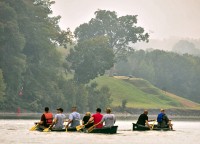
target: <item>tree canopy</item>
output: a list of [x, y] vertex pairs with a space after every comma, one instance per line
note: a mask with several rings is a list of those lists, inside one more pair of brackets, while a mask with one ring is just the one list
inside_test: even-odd
[[102, 37], [97, 37], [83, 41], [80, 42], [74, 47], [75, 48], [70, 50], [70, 54], [67, 58], [67, 59], [71, 64], [71, 69], [75, 71], [74, 77], [75, 81], [82, 83], [87, 83], [91, 80], [95, 78], [100, 75], [102, 75], [106, 72], [104, 71], [109, 69], [113, 66], [114, 60], [114, 56], [113, 52], [109, 47], [108, 40], [106, 37], [100, 36]]
[[75, 37], [77, 38], [78, 42], [84, 41], [88, 39], [94, 38], [98, 36], [104, 36], [108, 37], [109, 41], [109, 48], [113, 49], [114, 55], [115, 53], [116, 58], [121, 58], [125, 56], [132, 48], [129, 45], [130, 42], [135, 43], [139, 41], [144, 41], [148, 42], [149, 35], [144, 30], [142, 27], [136, 25], [137, 23], [137, 15], [129, 15], [118, 17], [116, 13], [117, 12], [111, 11], [103, 10], [99, 10], [95, 12], [95, 18], [93, 18], [87, 23], [82, 24], [78, 27], [75, 30]]
[[120, 62], [116, 64], [116, 70], [119, 75], [130, 75], [143, 78], [149, 81], [160, 89], [171, 92], [177, 95], [182, 96], [188, 99], [192, 100], [196, 102], [200, 102], [199, 96], [200, 94], [199, 88], [200, 80], [200, 58], [188, 54], [180, 55], [176, 53], [171, 52], [167, 52], [159, 50], [156, 50], [149, 52], [142, 50], [138, 50], [140, 51], [135, 51], [128, 59], [128, 61]]
[[[71, 105], [78, 105], [81, 111], [87, 110], [89, 101], [88, 96], [88, 90], [85, 85], [76, 82], [67, 78], [67, 73], [66, 68], [68, 68], [64, 59], [65, 55], [59, 52], [59, 47], [61, 46], [66, 48], [72, 41], [72, 34], [70, 29], [65, 30], [61, 30], [58, 24], [61, 17], [59, 16], [52, 16], [51, 5], [55, 3], [50, 0], [0, 0], [0, 109], [6, 111], [15, 111], [19, 108], [29, 111], [43, 111], [43, 107], [48, 106], [52, 109], [59, 107], [62, 107], [66, 110], [70, 110]], [[85, 47], [88, 49], [88, 54], [91, 54], [91, 57], [87, 56], [84, 52], [79, 54], [87, 57], [83, 60], [95, 61], [91, 64], [97, 66], [97, 68], [94, 75], [86, 77], [78, 77], [81, 81], [85, 81], [98, 75], [104, 73], [105, 69], [109, 68], [112, 64], [113, 57], [105, 38], [99, 38], [99, 40], [91, 40], [80, 44], [75, 47]], [[86, 73], [86, 69], [83, 68], [86, 64], [79, 64], [80, 68], [75, 66], [73, 62], [74, 58], [72, 58], [72, 65], [74, 68], [84, 70], [83, 73]], [[109, 90], [107, 89], [99, 92], [99, 96], [102, 93], [103, 100], [106, 97]], [[94, 60], [90, 58], [96, 56], [96, 53], [99, 53], [98, 58]], [[76, 48], [75, 48], [73, 53], [76, 53]], [[98, 42], [103, 39], [102, 43]], [[77, 77], [77, 73], [75, 73], [75, 77]], [[98, 48], [102, 46], [102, 49]]]

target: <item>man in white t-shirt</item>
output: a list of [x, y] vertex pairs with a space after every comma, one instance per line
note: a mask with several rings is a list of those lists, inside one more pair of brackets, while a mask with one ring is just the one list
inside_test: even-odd
[[105, 122], [104, 128], [105, 127], [110, 127], [114, 126], [116, 119], [114, 114], [111, 114], [111, 109], [109, 108], [107, 108], [106, 111], [107, 114], [104, 115], [101, 121], [101, 123]]
[[66, 117], [63, 113], [63, 109], [62, 108], [58, 108], [57, 110], [57, 114], [56, 114], [52, 124], [52, 127], [53, 125], [52, 129], [59, 130], [63, 129], [64, 128], [64, 124], [63, 126]]

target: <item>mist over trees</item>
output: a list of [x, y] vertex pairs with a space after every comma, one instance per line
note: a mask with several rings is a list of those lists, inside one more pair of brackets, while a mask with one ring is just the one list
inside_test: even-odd
[[129, 76], [130, 75], [143, 78], [149, 81], [156, 86], [161, 89], [165, 91], [168, 91], [184, 97], [188, 99], [192, 100], [196, 102], [200, 102], [200, 93], [199, 89], [200, 81], [200, 58], [188, 54], [180, 55], [176, 53], [171, 52], [167, 52], [160, 50], [155, 50], [150, 52], [142, 50], [138, 50], [131, 54], [127, 61], [122, 61], [116, 64], [116, 70], [118, 75], [125, 75]]
[[[137, 15], [129, 15], [118, 17], [116, 12], [101, 10], [95, 11], [95, 18], [93, 18], [87, 23], [82, 24], [76, 28], [74, 35], [69, 29], [65, 30], [61, 30], [58, 24], [61, 16], [52, 16], [51, 6], [54, 2], [47, 0], [0, 0], [0, 107], [2, 111], [16, 111], [19, 107], [22, 111], [43, 111], [44, 106], [49, 106], [51, 110], [62, 106], [67, 112], [71, 107], [77, 105], [80, 112], [88, 111], [94, 111], [98, 107], [104, 108], [110, 106], [112, 101], [109, 88], [105, 86], [99, 87], [97, 83], [90, 81], [97, 77], [105, 74], [105, 71], [110, 69], [117, 62], [117, 66], [118, 74], [125, 75], [131, 75], [144, 78], [161, 88], [189, 98], [196, 101], [199, 94], [198, 87], [200, 79], [198, 75], [200, 70], [199, 65], [199, 58], [187, 55], [181, 56], [177, 54], [160, 51], [149, 52], [141, 51], [134, 52], [133, 48], [129, 44], [141, 41], [148, 42], [149, 36], [142, 27], [137, 25]], [[59, 47], [63, 47], [67, 49], [69, 54], [65, 55], [59, 51]], [[132, 56], [127, 59], [128, 54]], [[120, 60], [127, 60], [126, 62]]]
[[[60, 29], [58, 23], [61, 17], [52, 15], [51, 5], [55, 3], [50, 0], [21, 0], [13, 1], [1, 0], [0, 3], [0, 106], [2, 110], [10, 111], [14, 111], [18, 108], [24, 109], [30, 111], [41, 111], [45, 105], [51, 108], [62, 107], [69, 110], [71, 106], [75, 105], [79, 106], [80, 110], [84, 111], [98, 106], [104, 108], [111, 104], [110, 93], [108, 87], [97, 88], [98, 84], [89, 84], [90, 80], [104, 74], [106, 70], [110, 69], [114, 63], [115, 54], [127, 52], [129, 48], [128, 44], [130, 41], [134, 43], [138, 41], [147, 41], [149, 35], [144, 33], [144, 28], [137, 26], [133, 26], [137, 21], [136, 16], [124, 16], [118, 18], [115, 12], [102, 10], [96, 12], [96, 18], [91, 20], [86, 28], [95, 28], [93, 32], [91, 29], [85, 29], [84, 24], [77, 28], [75, 32], [75, 37], [77, 40], [70, 49], [70, 53], [63, 61], [63, 56], [58, 50], [59, 45], [69, 49], [68, 45], [72, 43], [73, 35], [68, 28], [66, 31]], [[71, 80], [67, 75], [72, 75]], [[84, 35], [80, 34], [84, 31]]]
[[200, 56], [200, 49], [196, 48], [195, 44], [192, 42], [185, 40], [181, 40], [179, 41], [173, 46], [172, 51], [180, 54], [188, 54], [196, 56]]
[[78, 105], [83, 110], [88, 107], [87, 101], [87, 91], [85, 86], [76, 84], [72, 81], [66, 79], [65, 67], [63, 67], [64, 63], [62, 59], [62, 55], [57, 50], [58, 45], [62, 45], [66, 47], [66, 43], [71, 43], [72, 37], [70, 30], [63, 31], [59, 28], [58, 23], [61, 16], [54, 17], [50, 16], [52, 13], [50, 6], [54, 3], [49, 0], [21, 0], [13, 1], [1, 0], [0, 3], [0, 104], [1, 110], [11, 111], [15, 111], [19, 108], [34, 111], [42, 111], [44, 106], [48, 106], [51, 108], [62, 107], [69, 110], [72, 105]]

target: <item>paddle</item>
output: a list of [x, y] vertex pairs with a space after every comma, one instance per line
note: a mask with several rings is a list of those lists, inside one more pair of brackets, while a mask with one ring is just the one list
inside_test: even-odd
[[153, 130], [154, 126], [156, 121], [154, 121], [151, 128], [149, 129]]
[[44, 129], [43, 132], [49, 132], [51, 127], [53, 126], [51, 124], [49, 127]]
[[39, 125], [39, 123], [36, 124], [36, 125], [29, 129], [31, 131], [35, 131], [36, 129]]
[[94, 125], [89, 128], [88, 128], [87, 132], [89, 133], [93, 131], [95, 127], [95, 126], [99, 125], [101, 122], [98, 123]]
[[78, 131], [84, 128], [88, 123], [88, 121], [86, 124], [82, 125], [76, 126], [76, 130]]

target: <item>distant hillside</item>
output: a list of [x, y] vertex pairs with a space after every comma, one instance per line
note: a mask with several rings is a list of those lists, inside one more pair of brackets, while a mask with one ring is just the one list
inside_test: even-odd
[[121, 106], [122, 100], [127, 100], [127, 103], [128, 102], [126, 106], [132, 108], [147, 108], [151, 109], [156, 108], [175, 108], [196, 109], [200, 109], [200, 104], [191, 101], [180, 97], [175, 95], [161, 90], [155, 87], [150, 83], [147, 81], [143, 79], [137, 78], [130, 78], [123, 76], [118, 76], [112, 77], [104, 76], [96, 79], [95, 80], [99, 85], [100, 86], [106, 85], [110, 88], [111, 96], [113, 100], [112, 105], [113, 106]]

